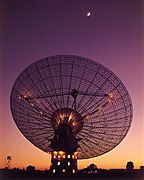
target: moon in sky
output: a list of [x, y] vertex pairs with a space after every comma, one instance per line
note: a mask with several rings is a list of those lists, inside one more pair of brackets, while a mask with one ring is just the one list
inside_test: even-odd
[[92, 14], [90, 12], [87, 12], [87, 17], [88, 17]]

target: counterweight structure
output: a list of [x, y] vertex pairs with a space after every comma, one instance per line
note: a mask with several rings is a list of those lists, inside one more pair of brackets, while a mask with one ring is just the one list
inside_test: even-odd
[[76, 173], [77, 169], [77, 159], [83, 159], [96, 157], [110, 151], [120, 143], [126, 135], [130, 127], [132, 119], [132, 103], [128, 92], [126, 88], [119, 78], [111, 71], [102, 65], [90, 59], [82, 57], [70, 55], [60, 55], [47, 57], [33, 63], [25, 69], [17, 78], [13, 86], [11, 94], [11, 109], [14, 120], [19, 129], [22, 133], [31, 143], [45, 152], [51, 153], [51, 160], [52, 164], [50, 169], [52, 173]]

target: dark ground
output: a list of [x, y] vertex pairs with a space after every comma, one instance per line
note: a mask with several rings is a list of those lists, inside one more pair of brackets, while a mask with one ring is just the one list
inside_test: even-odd
[[104, 171], [100, 173], [96, 174], [85, 174], [80, 172], [76, 174], [66, 175], [68, 174], [50, 174], [49, 171], [41, 171], [37, 170], [29, 172], [24, 170], [14, 169], [10, 170], [6, 169], [1, 169], [0, 172], [0, 179], [2, 180], [16, 179], [20, 180], [39, 179], [49, 179], [47, 180], [53, 179], [51, 180], [58, 179], [76, 179], [88, 179], [105, 180], [111, 180], [109, 179], [116, 180], [114, 179], [119, 180], [119, 179], [128, 180], [144, 180], [144, 172], [138, 171], [134, 171], [130, 173], [126, 173], [125, 171], [121, 172], [116, 172]]

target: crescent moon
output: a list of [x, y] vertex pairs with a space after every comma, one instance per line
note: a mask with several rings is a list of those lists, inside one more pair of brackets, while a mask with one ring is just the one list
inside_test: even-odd
[[89, 11], [87, 14], [87, 16], [88, 18], [91, 14]]

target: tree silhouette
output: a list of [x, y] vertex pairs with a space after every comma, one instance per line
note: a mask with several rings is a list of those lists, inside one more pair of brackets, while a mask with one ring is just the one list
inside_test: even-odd
[[126, 168], [126, 172], [130, 173], [131, 172], [133, 171], [134, 167], [134, 166], [133, 162], [129, 161], [128, 163], [127, 161]]

